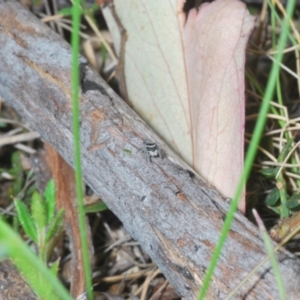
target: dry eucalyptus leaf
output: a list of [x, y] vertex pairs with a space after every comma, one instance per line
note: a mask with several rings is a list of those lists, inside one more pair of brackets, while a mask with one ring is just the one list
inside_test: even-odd
[[[191, 109], [193, 152], [193, 167], [205, 179], [212, 184], [226, 197], [233, 197], [237, 186], [238, 181], [243, 169], [244, 153], [245, 100], [244, 90], [245, 50], [249, 36], [254, 26], [254, 18], [250, 16], [244, 4], [236, 0], [219, 0], [209, 4], [203, 4], [198, 12], [194, 9], [190, 11], [184, 30], [184, 46], [186, 66], [189, 88], [189, 101]], [[244, 211], [244, 199], [239, 204], [240, 210]]]
[[[126, 31], [127, 38], [123, 54], [120, 35], [117, 30], [118, 26], [107, 7], [103, 9], [115, 42], [116, 52], [124, 57], [124, 73], [129, 102], [136, 111], [170, 146], [208, 182], [214, 186], [226, 197], [233, 197], [243, 167], [244, 147], [244, 125], [245, 121], [244, 102], [244, 79], [245, 49], [247, 41], [254, 24], [254, 18], [250, 16], [244, 4], [237, 0], [218, 0], [209, 4], [203, 4], [198, 11], [194, 9], [190, 11], [186, 21], [182, 9], [183, 5], [182, 1], [126, 1], [114, 0], [115, 10], [122, 25]], [[241, 211], [245, 210], [244, 195], [239, 206]]]
[[[116, 12], [127, 33], [124, 56], [124, 72], [128, 97], [133, 108], [185, 161], [192, 165], [192, 151], [188, 91], [181, 31], [182, 27], [177, 18], [177, 6], [176, 1], [118, 1], [114, 1]], [[108, 7], [104, 8], [104, 14], [113, 37], [117, 54], [121, 52], [121, 42], [117, 26], [110, 14]]]

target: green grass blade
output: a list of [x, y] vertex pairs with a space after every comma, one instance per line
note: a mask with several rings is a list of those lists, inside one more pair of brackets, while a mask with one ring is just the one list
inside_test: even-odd
[[[215, 268], [223, 246], [224, 244], [237, 208], [239, 199], [251, 169], [257, 150], [258, 146], [264, 127], [266, 119], [266, 116], [269, 110], [269, 105], [273, 95], [277, 79], [279, 75], [280, 67], [278, 63], [273, 63], [265, 94], [253, 135], [245, 161], [245, 167], [241, 177], [234, 197], [232, 201], [224, 223], [218, 243], [214, 252], [203, 283], [198, 299], [204, 299]], [[287, 14], [284, 20], [283, 25], [278, 44], [278, 52], [275, 60], [278, 62], [282, 62], [283, 52], [287, 39], [289, 27], [289, 22], [294, 10], [295, 4], [295, 0], [289, 0], [287, 6]]]
[[80, 156], [80, 140], [79, 117], [78, 87], [79, 85], [79, 64], [78, 60], [79, 54], [79, 37], [80, 15], [81, 10], [80, 7], [80, 0], [75, 0], [73, 5], [72, 28], [72, 36], [71, 40], [72, 48], [72, 104], [73, 124], [74, 146], [75, 175], [76, 183], [77, 200], [79, 224], [80, 230], [80, 236], [82, 248], [83, 261], [86, 281], [86, 290], [88, 299], [91, 300], [93, 299], [92, 290], [91, 269], [89, 260], [87, 240], [87, 235], [85, 221], [85, 216], [83, 198], [82, 180], [82, 176]]
[[255, 209], [254, 211], [253, 209], [253, 214], [260, 229], [261, 234], [264, 241], [265, 247], [269, 257], [273, 270], [277, 284], [278, 289], [279, 291], [280, 299], [284, 300], [286, 299], [286, 295], [285, 288], [283, 283], [282, 278], [278, 264], [278, 263], [275, 256], [275, 252], [273, 248], [271, 240], [264, 225]]

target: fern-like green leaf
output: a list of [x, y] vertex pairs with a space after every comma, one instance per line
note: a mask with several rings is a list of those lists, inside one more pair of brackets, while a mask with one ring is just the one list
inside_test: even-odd
[[45, 189], [44, 198], [45, 198], [46, 208], [47, 222], [48, 224], [53, 217], [54, 217], [56, 202], [55, 184], [53, 179], [51, 179], [48, 183]]
[[63, 209], [61, 209], [50, 222], [49, 226], [47, 230], [45, 241], [47, 244], [52, 239], [61, 231], [63, 227], [64, 217], [64, 213], [65, 213]]
[[34, 222], [31, 216], [27, 207], [24, 203], [17, 199], [14, 200], [14, 201], [18, 217], [23, 228], [25, 232], [30, 239], [36, 243], [37, 241], [37, 230], [34, 224]]
[[46, 224], [45, 204], [41, 196], [38, 192], [34, 192], [32, 196], [31, 209], [32, 217], [34, 221], [35, 225], [40, 233], [45, 229], [46, 225]]
[[60, 261], [59, 259], [55, 261], [50, 268], [51, 273], [55, 276], [57, 276], [58, 271], [59, 267], [59, 263]]

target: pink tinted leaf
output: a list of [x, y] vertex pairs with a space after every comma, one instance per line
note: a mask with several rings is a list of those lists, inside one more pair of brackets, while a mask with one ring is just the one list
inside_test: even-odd
[[[236, 0], [221, 0], [201, 6], [199, 13], [195, 10], [190, 11], [186, 24], [182, 10], [184, 0], [156, 1], [133, 1], [114, 0], [116, 12], [127, 34], [124, 55], [124, 71], [129, 102], [140, 115], [186, 162], [193, 166], [198, 173], [227, 197], [232, 197], [243, 167], [244, 123], [244, 76], [245, 48], [254, 20], [248, 13], [244, 4]], [[121, 40], [116, 31], [118, 22], [114, 23], [107, 9], [103, 11], [115, 42], [116, 51], [121, 54]], [[239, 209], [244, 210], [243, 201]]]
[[[184, 45], [189, 91], [190, 111], [192, 126], [193, 166], [200, 175], [219, 190], [225, 197], [233, 197], [238, 181], [243, 169], [244, 151], [244, 128], [245, 124], [244, 91], [244, 79], [245, 51], [248, 38], [254, 25], [254, 18], [250, 16], [244, 4], [236, 0], [218, 0], [210, 4], [203, 4], [198, 12], [194, 9], [189, 12], [187, 22], [184, 28]], [[240, 199], [240, 210], [244, 211], [244, 200]]]

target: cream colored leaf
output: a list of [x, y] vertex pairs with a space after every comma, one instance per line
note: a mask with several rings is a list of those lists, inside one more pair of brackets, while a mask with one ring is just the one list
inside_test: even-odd
[[[180, 8], [183, 1], [170, 0], [168, 1], [114, 0], [116, 12], [129, 37], [126, 42], [124, 57], [124, 71], [128, 96], [133, 107], [148, 124], [188, 163], [205, 179], [212, 184], [226, 197], [232, 197], [243, 167], [244, 127], [244, 77], [245, 49], [248, 38], [255, 21], [249, 14], [244, 4], [236, 0], [218, 0], [210, 4], [203, 4], [198, 12], [194, 10], [190, 11], [186, 24], [184, 26], [184, 16]], [[120, 53], [121, 45], [120, 38], [115, 36], [117, 52]]]
[[[191, 141], [188, 93], [183, 47], [181, 34], [182, 26], [179, 22], [176, 1], [142, 1], [138, 0], [124, 1], [118, 0], [114, 2], [117, 14], [127, 32], [127, 39], [125, 49], [125, 57], [124, 70], [128, 97], [131, 104], [137, 113], [188, 163], [192, 165], [192, 146]], [[115, 40], [118, 40], [117, 51], [120, 52], [120, 38], [114, 33]], [[105, 12], [106, 20], [109, 13]], [[112, 28], [117, 25], [108, 25]]]

